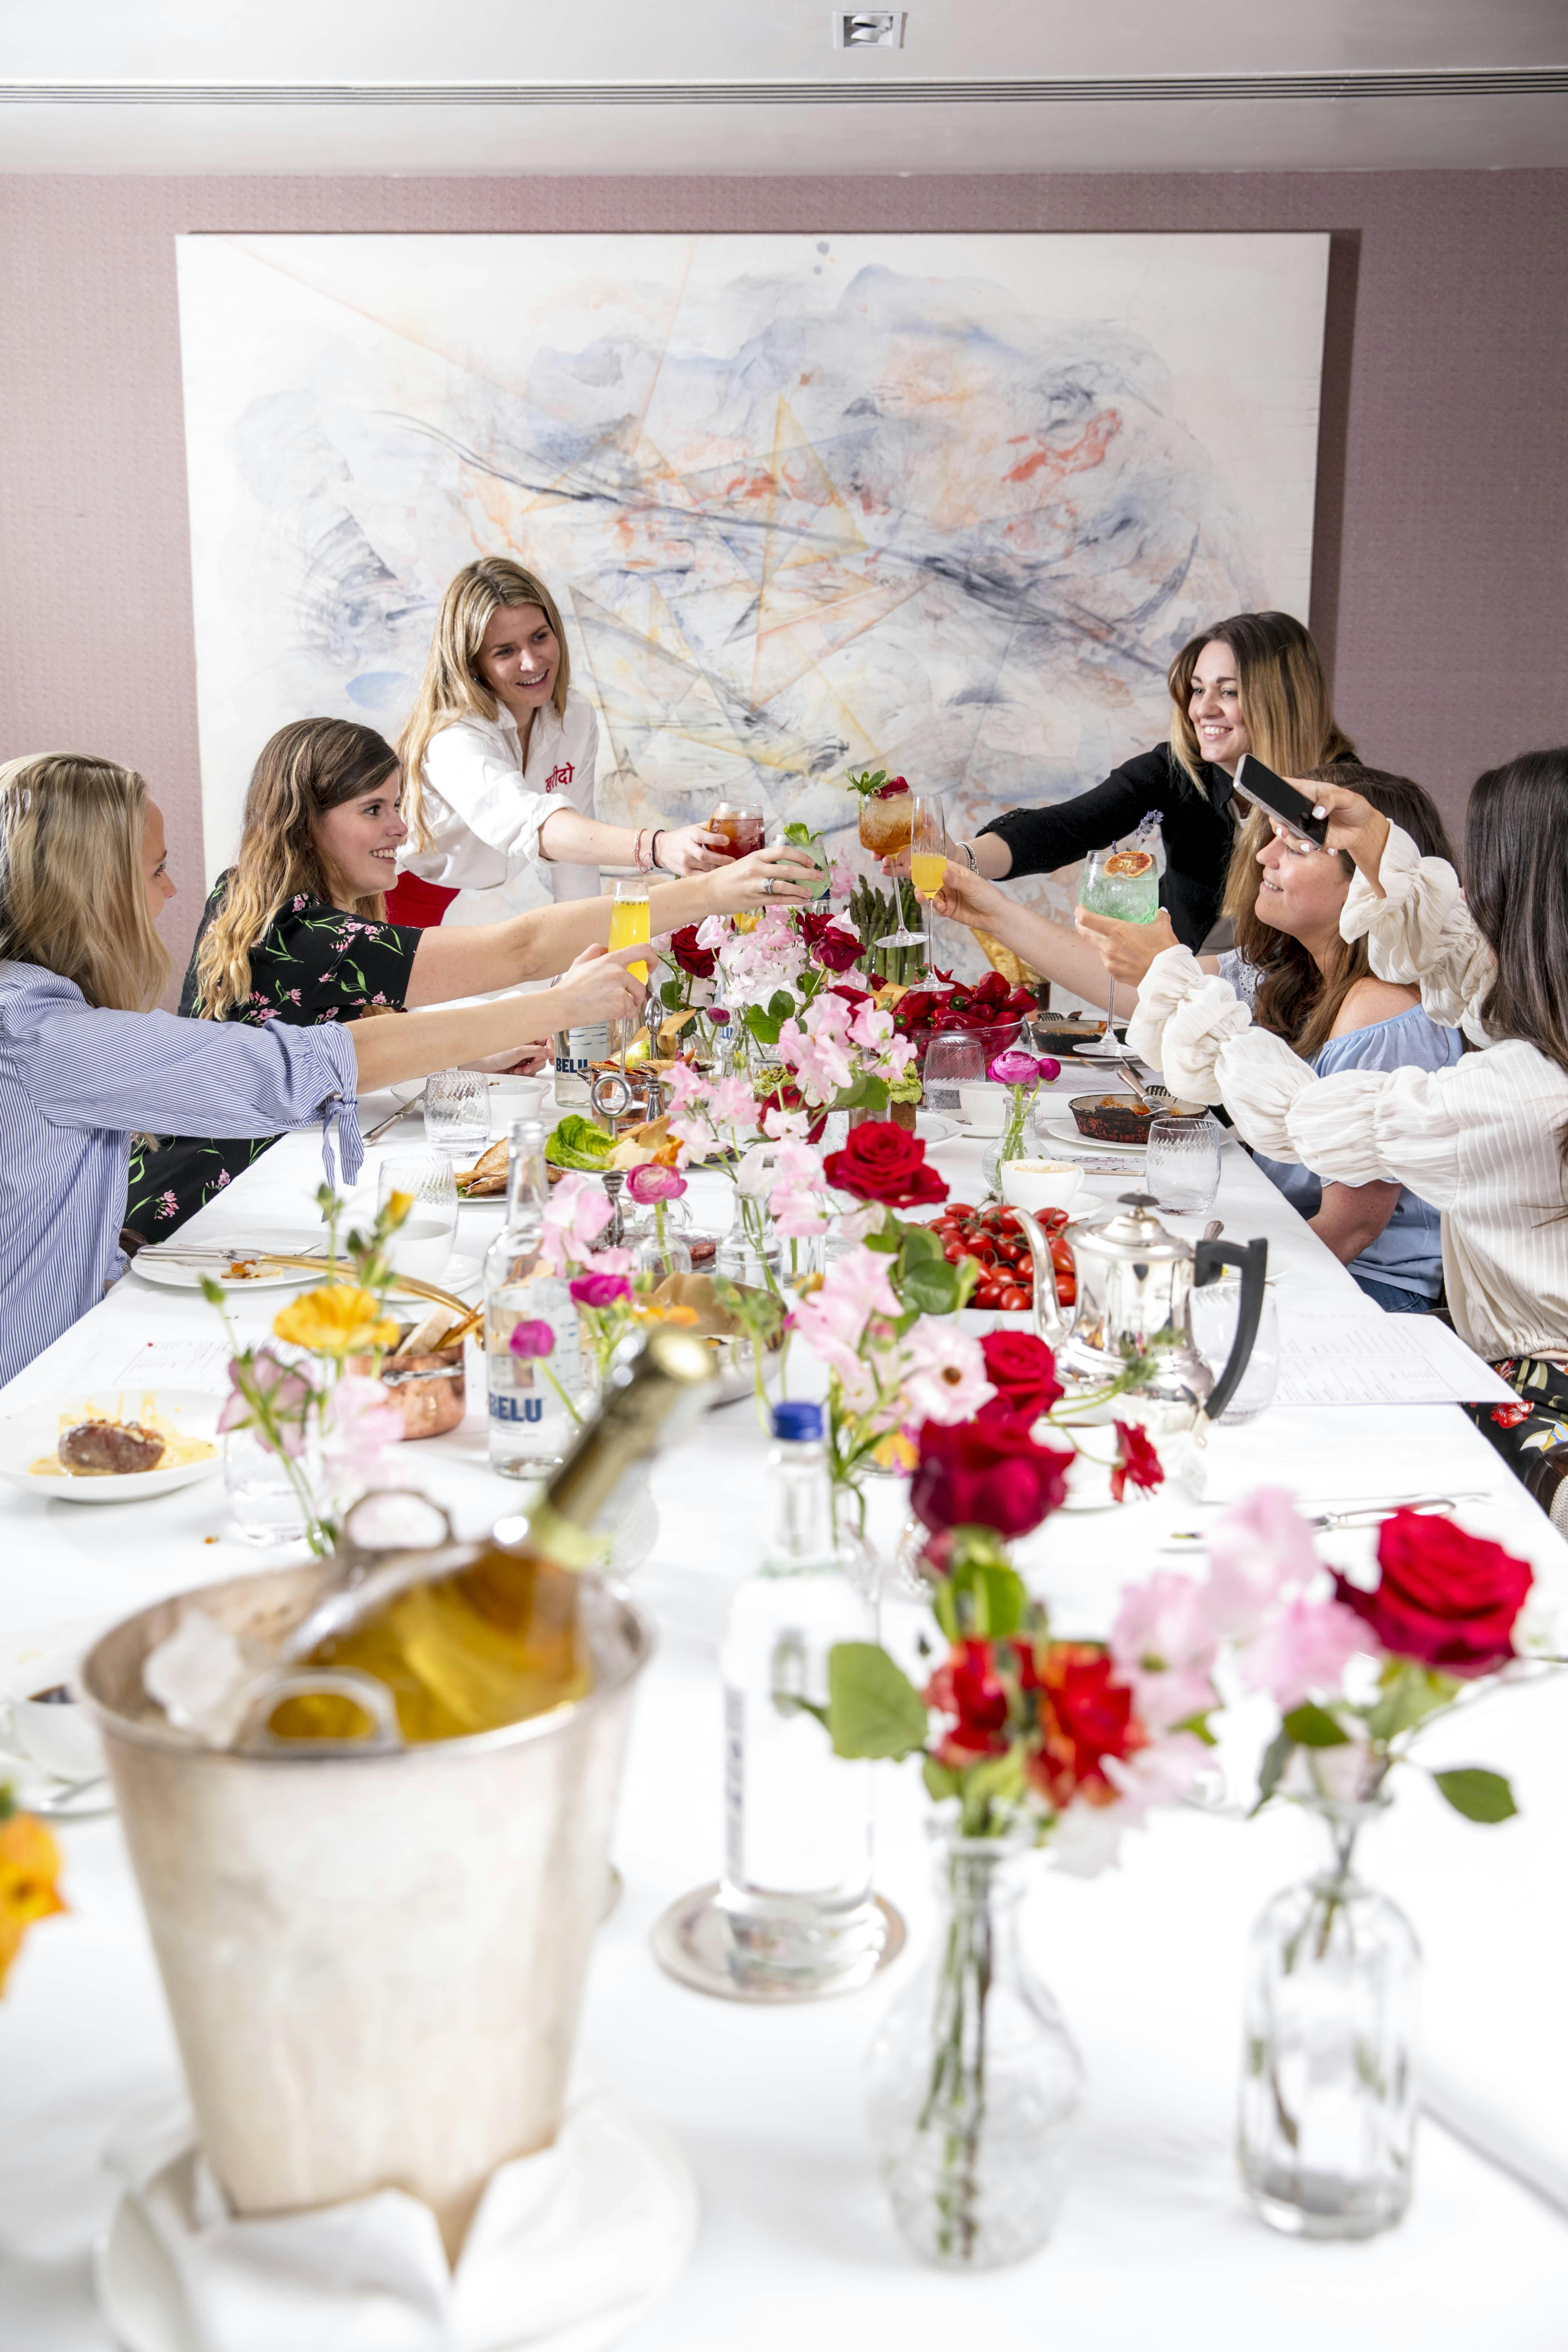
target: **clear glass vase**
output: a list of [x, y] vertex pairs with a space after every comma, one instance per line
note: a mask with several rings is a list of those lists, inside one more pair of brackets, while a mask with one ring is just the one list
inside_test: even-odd
[[975, 2270], [1014, 2263], [1035, 2252], [1051, 2233], [1067, 2184], [1069, 2133], [1083, 2094], [1083, 2066], [1052, 1997], [1028, 1968], [1018, 1946], [1017, 1919], [1023, 1862], [1033, 1845], [1029, 1836], [972, 1840], [935, 1823], [942, 1914], [931, 1956], [885, 2021], [869, 2054], [870, 2122], [900, 2231], [916, 2254], [937, 2266]]
[[298, 1456], [287, 1456], [271, 1446], [257, 1429], [242, 1427], [230, 1430], [224, 1437], [224, 1478], [229, 1507], [241, 1539], [256, 1547], [269, 1548], [308, 1542], [314, 1552], [323, 1556], [331, 1548], [330, 1517], [334, 1501], [324, 1468], [319, 1434], [312, 1418]]
[[1420, 1958], [1415, 1930], [1396, 1906], [1356, 1879], [1352, 1865], [1357, 1837], [1377, 1804], [1317, 1802], [1333, 1844], [1330, 1866], [1276, 1895], [1254, 1927], [1248, 1954], [1238, 2153], [1244, 2184], [1261, 2218], [1281, 2231], [1315, 2238], [1365, 2238], [1397, 2224], [1409, 2202], [1417, 2101], [1413, 2065]]
[[762, 1199], [737, 1192], [733, 1223], [715, 1252], [714, 1271], [741, 1287], [777, 1289], [781, 1257], [781, 1240]]
[[1000, 1196], [1000, 1169], [1005, 1160], [1028, 1156], [1028, 1112], [1022, 1089], [1013, 1089], [1007, 1117], [1002, 1134], [982, 1152], [982, 1171], [990, 1193]]

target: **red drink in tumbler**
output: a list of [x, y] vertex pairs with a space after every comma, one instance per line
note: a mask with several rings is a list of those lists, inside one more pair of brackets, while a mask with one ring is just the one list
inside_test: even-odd
[[765, 838], [765, 814], [761, 810], [739, 807], [721, 803], [707, 822], [706, 830], [723, 835], [727, 845], [721, 854], [731, 859], [742, 858], [763, 848]]

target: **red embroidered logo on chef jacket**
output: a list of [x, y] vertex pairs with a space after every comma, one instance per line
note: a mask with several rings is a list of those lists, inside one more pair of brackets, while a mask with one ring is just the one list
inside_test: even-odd
[[563, 763], [552, 771], [546, 779], [545, 787], [547, 792], [559, 789], [563, 790], [569, 788], [574, 779], [574, 768], [573, 763]]

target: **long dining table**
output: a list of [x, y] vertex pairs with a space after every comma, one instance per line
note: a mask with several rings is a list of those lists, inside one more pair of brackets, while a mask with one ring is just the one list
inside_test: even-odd
[[[1431, 1734], [1432, 1762], [1484, 1762], [1512, 1775], [1520, 1817], [1489, 1829], [1457, 1818], [1415, 1771], [1363, 1845], [1363, 1874], [1406, 1908], [1425, 1948], [1424, 2102], [1412, 2208], [1401, 2226], [1364, 2243], [1305, 2242], [1265, 2228], [1244, 2200], [1233, 2154], [1247, 1929], [1273, 1892], [1318, 1864], [1319, 1824], [1288, 1804], [1246, 1818], [1258, 1727], [1243, 1708], [1222, 1745], [1231, 1801], [1158, 1814], [1100, 1878], [1073, 1879], [1039, 1862], [1025, 1910], [1025, 1944], [1078, 2038], [1089, 2079], [1064, 2212], [1049, 2246], [1022, 2266], [967, 2276], [922, 2268], [901, 2246], [881, 2189], [865, 2114], [862, 2062], [876, 2028], [928, 1949], [932, 1918], [926, 1801], [913, 1768], [879, 1768], [877, 1884], [909, 1922], [908, 1948], [872, 1985], [847, 1998], [765, 2009], [703, 1998], [659, 1972], [648, 1933], [678, 1895], [719, 1874], [722, 1775], [717, 1647], [731, 1594], [759, 1552], [766, 1439], [746, 1398], [714, 1412], [655, 1471], [659, 1536], [631, 1587], [660, 1637], [639, 1691], [615, 1848], [625, 1895], [599, 1933], [583, 2013], [578, 2069], [673, 2135], [697, 2176], [703, 2216], [691, 2261], [662, 2302], [623, 2339], [634, 2352], [797, 2352], [801, 2343], [945, 2352], [953, 2343], [1060, 2341], [1093, 2352], [1157, 2342], [1170, 2352], [1373, 2352], [1419, 2340], [1425, 2352], [1560, 2352], [1568, 2339], [1568, 2070], [1562, 1989], [1568, 1814], [1568, 1683], [1530, 1681]], [[90, 2256], [118, 2193], [103, 2153], [126, 2119], [179, 2096], [176, 2050], [118, 1822], [111, 1814], [58, 1824], [69, 1913], [34, 1930], [0, 2004], [0, 2344], [9, 2352], [100, 2352], [113, 2340], [95, 2303]], [[1319, 1509], [1428, 1493], [1460, 1496], [1458, 1520], [1533, 1563], [1540, 1604], [1568, 1601], [1568, 1549], [1455, 1404], [1276, 1404], [1247, 1425], [1210, 1431], [1197, 1481], [1112, 1507], [1095, 1480], [1022, 1548], [1020, 1560], [1061, 1632], [1103, 1634], [1124, 1581], [1192, 1559], [1191, 1531], [1263, 1484], [1287, 1486]], [[275, 1558], [238, 1540], [219, 1475], [156, 1499], [89, 1508], [6, 1487], [0, 1579], [0, 1667], [10, 1675], [168, 1593], [260, 1569]], [[211, 1307], [132, 1274], [0, 1394], [0, 1414], [79, 1396], [137, 1357], [219, 1336]], [[1289, 1349], [1292, 1311], [1342, 1317], [1347, 1349], [1382, 1316], [1234, 1140], [1226, 1141], [1215, 1209], [1231, 1238], [1266, 1237]], [[319, 1138], [284, 1138], [185, 1230], [224, 1243], [318, 1222]], [[489, 1469], [481, 1365], [471, 1359], [468, 1418], [397, 1465], [476, 1535], [516, 1507], [517, 1486]], [[931, 1147], [955, 1198], [981, 1196], [980, 1143], [960, 1132]], [[461, 1207], [458, 1250], [481, 1258], [503, 1215], [495, 1201]], [[900, 1485], [872, 1486], [871, 1534], [890, 1549], [903, 1517]], [[260, 1336], [286, 1293], [229, 1294], [241, 1336]], [[690, 1199], [700, 1222], [724, 1214], [723, 1180], [699, 1174]], [[362, 1197], [372, 1200], [379, 1156], [418, 1140], [406, 1123], [369, 1151]], [[1370, 1534], [1324, 1536], [1334, 1563], [1367, 1557]], [[789, 1360], [793, 1392], [820, 1392], [816, 1370], [798, 1347]], [[1115, 1199], [1135, 1176], [1095, 1171], [1086, 1198]], [[395, 1107], [388, 1097], [360, 1106], [366, 1129]]]

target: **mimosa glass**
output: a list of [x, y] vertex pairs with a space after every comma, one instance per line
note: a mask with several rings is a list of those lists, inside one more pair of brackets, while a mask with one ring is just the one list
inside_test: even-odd
[[940, 891], [946, 870], [948, 847], [943, 803], [938, 795], [911, 795], [910, 847], [910, 874], [915, 892], [923, 904], [928, 968], [932, 962], [931, 902]]

